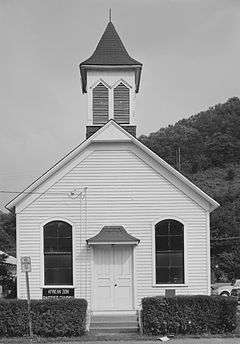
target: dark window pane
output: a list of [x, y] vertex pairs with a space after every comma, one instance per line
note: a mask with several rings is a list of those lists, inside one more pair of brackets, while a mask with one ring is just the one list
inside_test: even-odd
[[163, 283], [167, 283], [171, 282], [169, 280], [169, 272], [168, 268], [160, 267], [162, 268], [156, 268], [156, 283], [158, 284]]
[[44, 237], [44, 251], [47, 252], [56, 252], [58, 249], [57, 245], [57, 241], [56, 238], [46, 237]]
[[183, 241], [183, 236], [181, 235], [182, 236], [176, 235], [178, 236], [170, 236], [169, 239], [169, 249], [174, 250], [179, 250], [183, 249], [184, 244]]
[[170, 271], [170, 282], [173, 283], [177, 284], [184, 283], [183, 272], [183, 268], [171, 268]]
[[62, 252], [71, 252], [72, 250], [72, 238], [59, 238], [58, 243], [58, 250]]
[[46, 269], [45, 270], [45, 284], [48, 285], [72, 285], [73, 281], [72, 280], [72, 269], [68, 268], [48, 268]]
[[44, 236], [46, 237], [50, 236], [55, 237], [57, 236], [57, 222], [55, 221], [49, 223], [44, 226]]
[[183, 267], [183, 252], [179, 252], [176, 251], [172, 252], [169, 256], [169, 266], [174, 267]]
[[168, 267], [170, 262], [169, 261], [169, 256], [168, 252], [157, 252], [156, 255], [156, 266], [159, 267]]
[[161, 250], [166, 251], [164, 250], [168, 249], [168, 236], [164, 236], [166, 235], [162, 236], [156, 236], [156, 249], [157, 251]]
[[169, 221], [167, 220], [163, 220], [165, 221], [162, 221], [156, 225], [156, 235], [168, 235], [168, 233]]
[[68, 255], [54, 254], [46, 254], [45, 257], [45, 267], [48, 268], [54, 268], [54, 267], [58, 268], [67, 267], [71, 267], [72, 265], [72, 255]]
[[72, 285], [72, 278], [73, 280], [72, 271], [72, 227], [68, 223], [61, 221], [52, 221], [44, 226], [44, 253], [45, 275], [45, 284], [50, 285]]
[[184, 229], [183, 224], [175, 220], [168, 219], [158, 223], [155, 228], [155, 235], [156, 257], [156, 283], [171, 283], [173, 284], [184, 283]]
[[71, 239], [72, 235], [72, 229], [70, 225], [66, 223], [62, 222], [60, 222], [58, 228], [58, 236], [61, 237], [70, 237]]

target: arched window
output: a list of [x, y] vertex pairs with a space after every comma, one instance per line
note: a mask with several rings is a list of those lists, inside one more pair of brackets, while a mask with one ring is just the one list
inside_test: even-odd
[[44, 233], [44, 277], [45, 285], [73, 285], [73, 272], [72, 241], [72, 226], [66, 222], [60, 221], [53, 221], [46, 224], [43, 229]]
[[156, 224], [155, 229], [156, 269], [156, 284], [184, 284], [184, 228], [183, 224], [175, 220], [170, 219], [166, 219]]
[[92, 103], [93, 109], [93, 124], [96, 125], [102, 125], [106, 123], [108, 121], [109, 117], [108, 102], [109, 104], [109, 95], [108, 88], [101, 83], [99, 83], [93, 90], [93, 105]]
[[130, 104], [130, 95], [129, 88], [127, 87], [122, 83], [121, 83], [115, 88], [114, 89], [114, 117], [115, 121], [121, 124], [129, 124]]

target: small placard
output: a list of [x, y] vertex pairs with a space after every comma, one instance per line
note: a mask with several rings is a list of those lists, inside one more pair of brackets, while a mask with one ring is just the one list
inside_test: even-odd
[[74, 297], [74, 288], [43, 288], [43, 298], [47, 298], [51, 297], [56, 298], [70, 298]]
[[21, 271], [24, 272], [31, 272], [31, 258], [28, 256], [23, 256], [23, 258], [22, 256], [20, 260], [21, 262]]
[[176, 293], [175, 290], [176, 289], [166, 289], [165, 292], [165, 297], [174, 297]]

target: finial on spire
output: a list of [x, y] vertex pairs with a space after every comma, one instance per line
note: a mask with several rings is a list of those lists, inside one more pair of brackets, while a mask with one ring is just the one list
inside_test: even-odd
[[109, 21], [110, 23], [112, 18], [111, 17], [111, 8], [109, 8]]

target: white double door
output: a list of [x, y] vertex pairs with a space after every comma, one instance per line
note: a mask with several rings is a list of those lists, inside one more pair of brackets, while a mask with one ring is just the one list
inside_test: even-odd
[[94, 246], [94, 271], [93, 302], [95, 310], [128, 310], [133, 309], [133, 249], [131, 246], [113, 245], [102, 245], [98, 247]]

